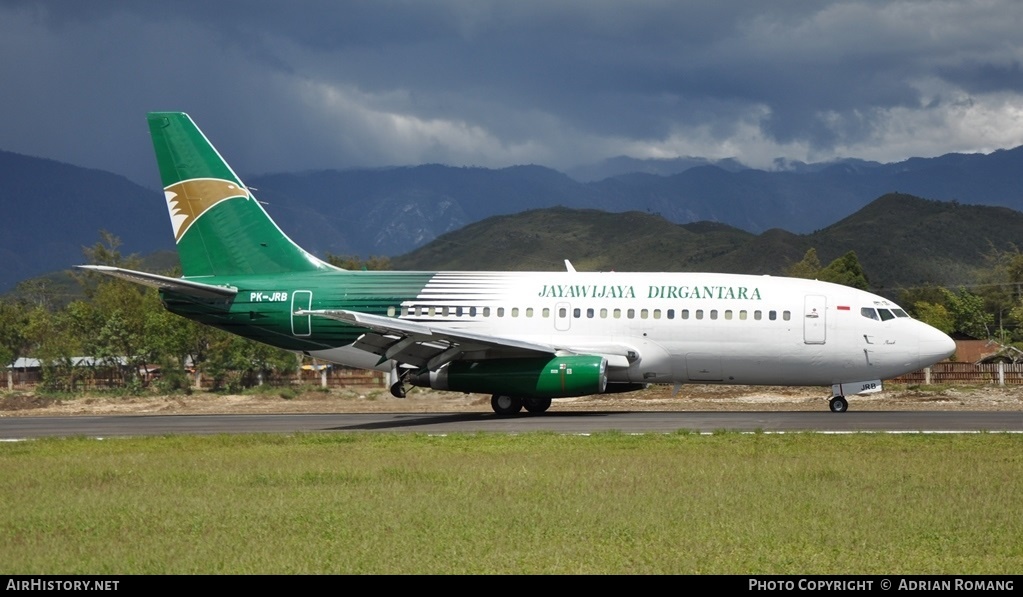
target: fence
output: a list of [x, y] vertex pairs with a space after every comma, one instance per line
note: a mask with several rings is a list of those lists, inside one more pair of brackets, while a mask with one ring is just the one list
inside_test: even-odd
[[[385, 388], [387, 377], [384, 372], [373, 370], [365, 370], [342, 367], [325, 367], [318, 370], [312, 370], [304, 369], [294, 374], [277, 378], [274, 383], [287, 386], [304, 385], [315, 385], [324, 388]], [[212, 389], [214, 385], [213, 380], [207, 377], [203, 377], [200, 382], [203, 389]]]
[[998, 385], [1018, 385], [1023, 384], [1023, 364], [1018, 363], [1014, 364], [1006, 363], [982, 364], [951, 362], [940, 362], [929, 368], [898, 377], [890, 381], [894, 383], [910, 384], [969, 385], [993, 384]]
[[[315, 385], [332, 388], [345, 388], [349, 387], [364, 388], [386, 388], [387, 375], [382, 371], [354, 369], [342, 367], [332, 367], [319, 370], [302, 370], [274, 381], [286, 385]], [[22, 391], [30, 391], [36, 388], [42, 381], [41, 371], [37, 368], [28, 370], [8, 368], [6, 372], [0, 374], [0, 390], [7, 389]], [[77, 391], [102, 390], [123, 387], [122, 381], [108, 376], [96, 375], [94, 371], [84, 368], [80, 375], [75, 378], [75, 387]], [[200, 384], [203, 389], [213, 388], [213, 380], [208, 377], [201, 377]]]
[[318, 384], [324, 387], [338, 388], [345, 387], [386, 387], [387, 375], [382, 371], [354, 369], [342, 367], [334, 367], [326, 370], [326, 373], [314, 371], [303, 371], [292, 379], [292, 383], [305, 383]]

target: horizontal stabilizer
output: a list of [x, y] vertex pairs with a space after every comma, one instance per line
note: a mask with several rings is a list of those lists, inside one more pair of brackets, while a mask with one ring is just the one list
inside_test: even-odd
[[182, 279], [108, 266], [98, 265], [78, 265], [77, 268], [93, 271], [139, 284], [156, 288], [160, 290], [168, 290], [187, 295], [203, 298], [231, 298], [237, 294], [238, 289], [230, 286], [218, 286]]

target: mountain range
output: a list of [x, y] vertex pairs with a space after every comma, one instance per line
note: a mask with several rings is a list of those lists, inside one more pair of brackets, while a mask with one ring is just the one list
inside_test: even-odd
[[1023, 213], [1005, 207], [971, 206], [893, 193], [880, 197], [852, 215], [811, 234], [796, 234], [776, 228], [757, 235], [721, 223], [703, 222], [675, 225], [658, 216], [639, 212], [613, 213], [600, 211], [550, 208], [490, 218], [441, 236], [421, 248], [390, 260], [394, 269], [487, 270], [563, 270], [567, 258], [576, 269], [590, 271], [712, 271], [781, 276], [813, 247], [824, 265], [849, 251], [855, 252], [873, 289], [894, 298], [896, 289], [928, 285], [953, 286], [972, 284], [977, 271], [990, 265], [987, 260], [992, 250], [1013, 250], [1023, 231]]
[[[451, 233], [491, 218], [527, 212], [537, 226], [548, 225], [554, 245], [569, 246], [573, 243], [568, 231], [597, 212], [617, 213], [617, 229], [605, 241], [622, 243], [618, 259], [605, 265], [624, 269], [632, 247], [647, 246], [633, 237], [662, 238], [664, 254], [673, 257], [663, 269], [689, 267], [729, 269], [729, 258], [742, 268], [759, 267], [777, 273], [777, 259], [797, 261], [808, 246], [815, 245], [824, 260], [839, 241], [864, 242], [862, 261], [869, 252], [883, 255], [896, 237], [926, 246], [937, 229], [966, 236], [963, 242], [981, 242], [987, 232], [964, 229], [967, 219], [996, 227], [991, 236], [1022, 238], [1014, 218], [1023, 207], [1023, 147], [986, 154], [952, 154], [888, 164], [850, 160], [821, 164], [787, 164], [784, 171], [751, 170], [731, 161], [715, 162], [693, 158], [671, 161], [616, 159], [613, 167], [637, 170], [585, 183], [540, 165], [492, 169], [430, 165], [363, 170], [335, 170], [244, 176], [246, 182], [281, 227], [298, 243], [317, 254], [400, 256], [393, 263], [417, 263], [425, 269], [449, 268], [429, 243], [441, 236], [450, 248]], [[82, 262], [82, 248], [97, 243], [101, 228], [121, 238], [123, 253], [146, 253], [173, 247], [163, 201], [158, 190], [147, 189], [111, 173], [0, 151], [0, 293], [10, 289], [20, 280]], [[867, 212], [859, 222], [841, 222], [891, 192], [893, 197], [915, 196], [949, 203], [939, 217], [952, 229], [920, 227], [910, 215]], [[700, 242], [684, 248], [667, 243], [667, 231], [676, 229], [700, 236]], [[972, 205], [1009, 207], [993, 220], [965, 208]], [[525, 238], [506, 248], [520, 252], [523, 263], [531, 260]], [[958, 276], [955, 262], [937, 268], [945, 280]], [[913, 207], [886, 201], [881, 210]], [[421, 261], [422, 255], [434, 255], [435, 263]], [[490, 231], [491, 245], [501, 231]], [[556, 251], [542, 258], [563, 258]], [[481, 249], [465, 248], [471, 257]], [[872, 281], [889, 279], [879, 273]]]

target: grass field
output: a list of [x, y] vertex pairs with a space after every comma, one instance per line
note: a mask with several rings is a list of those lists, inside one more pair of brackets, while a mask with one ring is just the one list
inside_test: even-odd
[[549, 573], [890, 574], [1018, 574], [1023, 565], [1023, 435], [842, 435], [688, 434], [631, 436], [608, 432], [588, 437], [546, 434], [490, 435], [325, 434], [46, 440], [0, 444], [0, 561], [5, 574]]

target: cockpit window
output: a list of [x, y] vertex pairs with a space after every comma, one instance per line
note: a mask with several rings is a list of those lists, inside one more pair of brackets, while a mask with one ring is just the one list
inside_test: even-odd
[[874, 320], [878, 320], [879, 318], [876, 311], [872, 308], [868, 308], [864, 307], [865, 308], [861, 308], [861, 315], [866, 318]]
[[890, 310], [886, 309], [877, 309], [882, 321], [887, 321], [895, 318], [895, 316]]
[[898, 317], [904, 317], [908, 318], [909, 316], [904, 310], [897, 308], [893, 309], [892, 308], [893, 313]]

